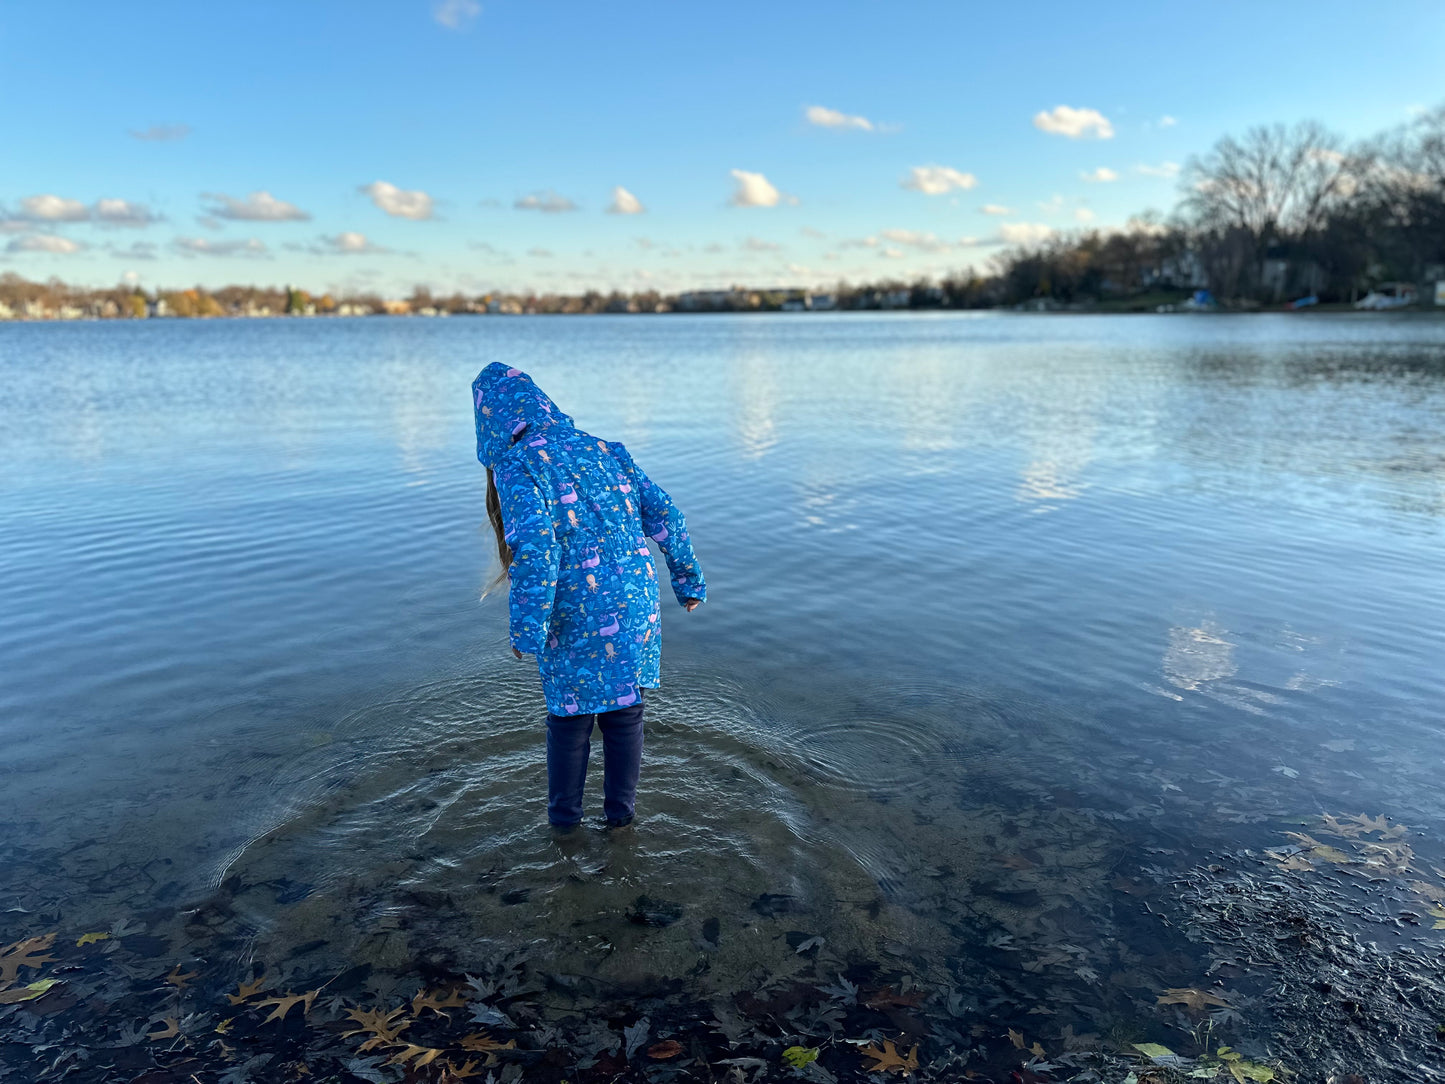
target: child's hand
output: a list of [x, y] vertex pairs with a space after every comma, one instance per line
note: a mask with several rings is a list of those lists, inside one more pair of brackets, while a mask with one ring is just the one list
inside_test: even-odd
[[691, 612], [701, 605], [701, 600], [694, 598], [689, 598], [683, 602], [683, 607], [687, 612]]
[[511, 650], [516, 659], [523, 660], [526, 656], [520, 651], [514, 647], [512, 647]]

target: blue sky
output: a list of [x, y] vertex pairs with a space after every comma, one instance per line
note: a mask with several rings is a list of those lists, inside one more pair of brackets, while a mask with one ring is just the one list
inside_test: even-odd
[[1166, 4], [959, 3], [614, 4], [465, 0], [293, 2], [240, 5], [33, 3], [0, 8], [0, 270], [98, 285], [126, 280], [164, 287], [252, 282], [402, 294], [418, 283], [445, 290], [625, 288], [827, 283], [981, 268], [1002, 243], [1057, 230], [1120, 226], [1136, 211], [1171, 208], [1180, 184], [1174, 170], [1222, 136], [1261, 123], [1317, 118], [1351, 139], [1406, 122], [1413, 111], [1445, 102], [1445, 5], [1436, 0], [1360, 6], [1357, 2]]

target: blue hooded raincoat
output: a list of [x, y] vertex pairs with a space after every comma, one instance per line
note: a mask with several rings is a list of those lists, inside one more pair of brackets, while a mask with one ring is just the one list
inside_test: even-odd
[[661, 641], [657, 576], [646, 539], [657, 541], [670, 571], [672, 589], [679, 602], [706, 598], [705, 583], [690, 542], [683, 515], [634, 462], [621, 443], [604, 441], [579, 430], [523, 372], [496, 362], [480, 372], [472, 386], [479, 460], [494, 471], [506, 539], [512, 551], [509, 599], [510, 641], [518, 651], [536, 656], [549, 712], [561, 716], [612, 711], [638, 702], [641, 689], [659, 686]]

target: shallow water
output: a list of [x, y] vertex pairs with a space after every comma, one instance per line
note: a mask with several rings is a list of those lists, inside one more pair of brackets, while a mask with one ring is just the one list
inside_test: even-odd
[[[370, 964], [354, 996], [412, 995], [419, 975], [478, 973], [513, 951], [549, 980], [556, 1014], [658, 993], [733, 1008], [772, 982], [860, 967], [880, 982], [938, 990], [982, 1066], [1003, 1064], [1012, 1027], [1053, 1053], [1092, 1031], [1100, 1043], [1161, 1042], [1192, 1056], [1221, 1041], [1304, 1072], [1390, 1071], [1429, 1048], [1428, 1016], [1445, 1019], [1439, 969], [1417, 1013], [1389, 1022], [1405, 1061], [1365, 1027], [1356, 1045], [1304, 1044], [1298, 1035], [1334, 1024], [1290, 994], [1284, 965], [1265, 978], [1220, 960], [1268, 931], [1209, 927], [1199, 879], [1282, 878], [1309, 914], [1340, 916], [1334, 939], [1367, 933], [1387, 957], [1397, 943], [1439, 959], [1445, 935], [1413, 922], [1445, 900], [1445, 791], [1439, 786], [1445, 638], [1445, 321], [1410, 317], [846, 316], [198, 322], [0, 326], [0, 945], [58, 928], [62, 940], [122, 923], [111, 953], [186, 965], [220, 988], [266, 969], [294, 986]], [[712, 600], [694, 615], [665, 607], [664, 687], [651, 695], [638, 828], [556, 842], [544, 829], [543, 707], [534, 675], [507, 653], [502, 599], [478, 599], [493, 573], [466, 387], [495, 359], [522, 366], [587, 430], [623, 441], [687, 513]], [[1156, 1002], [1177, 988], [1213, 989], [1229, 1013]], [[21, 1005], [0, 1010], [0, 1027], [40, 1027]], [[1387, 816], [1388, 831], [1324, 817]], [[935, 1025], [923, 1055], [955, 1047]]]

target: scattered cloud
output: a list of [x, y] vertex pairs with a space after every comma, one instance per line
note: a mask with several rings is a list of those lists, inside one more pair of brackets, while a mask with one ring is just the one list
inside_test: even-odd
[[808, 106], [804, 112], [806, 120], [812, 125], [829, 128], [855, 129], [865, 131], [875, 131], [875, 125], [865, 117], [858, 115], [851, 115], [821, 106]]
[[514, 201], [513, 207], [518, 210], [533, 210], [545, 213], [562, 213], [575, 211], [579, 208], [573, 201], [549, 189], [545, 191], [533, 193]]
[[724, 246], [718, 243], [711, 243], [703, 247], [702, 251], [707, 254], [714, 255], [723, 253], [728, 250]]
[[390, 216], [416, 220], [430, 219], [433, 214], [434, 204], [433, 197], [421, 190], [403, 190], [392, 184], [378, 180], [368, 185], [362, 186], [358, 190], [370, 197], [375, 206]]
[[1003, 216], [1013, 214], [1013, 209], [1003, 205], [990, 203], [986, 204], [979, 208], [980, 212], [987, 215], [996, 216]]
[[650, 238], [643, 236], [634, 238], [635, 243], [644, 250], [650, 250], [656, 247], [656, 242]]
[[736, 182], [736, 188], [729, 202], [732, 206], [743, 207], [774, 207], [780, 202], [781, 195], [778, 189], [771, 184], [763, 174], [734, 169], [729, 172]]
[[224, 224], [210, 216], [203, 215], [195, 217], [198, 224], [209, 230], [218, 231], [224, 228]]
[[20, 202], [20, 217], [32, 221], [74, 222], [88, 220], [91, 212], [81, 201], [46, 194], [23, 198]]
[[622, 186], [615, 186], [612, 193], [612, 201], [607, 209], [607, 213], [629, 215], [644, 213], [645, 208], [634, 194]]
[[41, 253], [65, 255], [72, 254], [83, 250], [85, 246], [79, 242], [58, 235], [38, 234], [25, 234], [12, 239], [6, 246], [5, 251], [9, 253]]
[[352, 231], [345, 231], [334, 235], [323, 235], [318, 240], [318, 247], [312, 251], [330, 254], [346, 255], [367, 254], [389, 254], [390, 250], [371, 241], [363, 233]]
[[803, 226], [800, 230], [801, 235], [813, 239], [823, 239], [828, 236], [825, 232], [810, 226]]
[[1059, 213], [1064, 209], [1065, 201], [1061, 194], [1056, 193], [1047, 201], [1038, 201], [1037, 206], [1047, 213], [1055, 214]]
[[1087, 108], [1077, 108], [1061, 105], [1050, 111], [1041, 111], [1033, 117], [1033, 124], [1039, 130], [1073, 139], [1095, 138], [1100, 139], [1111, 139], [1115, 131], [1109, 120], [1096, 110]]
[[177, 142], [186, 138], [192, 130], [190, 126], [185, 124], [171, 124], [167, 125], [155, 125], [143, 130], [130, 130], [128, 134], [134, 139], [145, 142]]
[[434, 21], [451, 30], [462, 30], [471, 24], [480, 14], [482, 6], [475, 0], [437, 0], [432, 9]]
[[1119, 177], [1118, 173], [1106, 167], [1099, 167], [1094, 170], [1081, 172], [1080, 176], [1084, 181], [1092, 183], [1106, 183], [1116, 181]]
[[1135, 166], [1135, 171], [1141, 174], [1155, 177], [1172, 178], [1177, 177], [1181, 171], [1181, 166], [1174, 162], [1166, 161], [1157, 166], [1141, 164]]
[[1178, 122], [1176, 118], [1170, 115], [1164, 115], [1157, 121], [1159, 128], [1167, 128], [1175, 126]]
[[1002, 243], [1016, 245], [1030, 245], [1037, 244], [1053, 236], [1055, 231], [1050, 226], [1040, 223], [1001, 223], [999, 231], [999, 238]]
[[192, 256], [239, 257], [263, 257], [269, 255], [269, 251], [259, 239], [214, 240], [200, 237], [177, 237], [173, 242], [174, 249], [182, 255]]
[[219, 193], [202, 193], [203, 198], [212, 201], [212, 205], [205, 208], [205, 213], [215, 218], [240, 221], [310, 221], [311, 215], [292, 204], [274, 197], [268, 191], [260, 190], [252, 193], [243, 200]]
[[120, 199], [99, 199], [93, 207], [93, 216], [95, 221], [107, 225], [140, 228], [156, 223], [161, 219], [145, 205]]
[[894, 247], [886, 247], [882, 249], [881, 254], [884, 258], [893, 259], [902, 259], [905, 255], [904, 250]]
[[741, 244], [742, 249], [752, 252], [776, 252], [781, 250], [782, 246], [777, 243], [764, 240], [750, 236]]
[[1075, 220], [1081, 223], [1088, 223], [1093, 221], [1096, 217], [1094, 211], [1086, 207], [1078, 207], [1073, 211]]
[[896, 244], [933, 252], [942, 251], [948, 247], [947, 243], [942, 241], [932, 233], [901, 229], [886, 229], [879, 232], [881, 237]]
[[977, 180], [973, 174], [959, 171], [954, 168], [936, 165], [914, 167], [900, 182], [901, 187], [930, 195], [941, 195], [953, 190], [968, 190], [976, 186]]
[[535, 247], [527, 251], [527, 255], [535, 258], [548, 259], [552, 258], [555, 254], [550, 250], [539, 247]]

